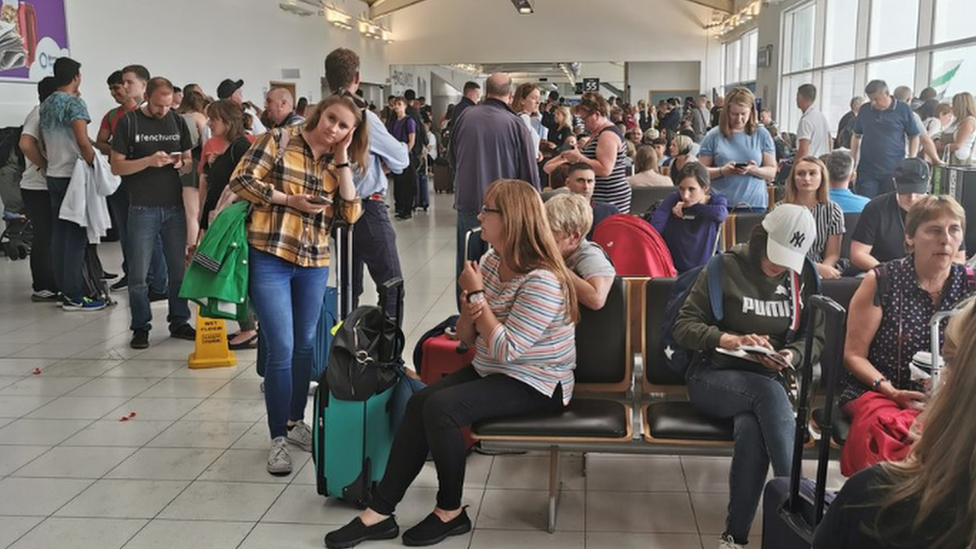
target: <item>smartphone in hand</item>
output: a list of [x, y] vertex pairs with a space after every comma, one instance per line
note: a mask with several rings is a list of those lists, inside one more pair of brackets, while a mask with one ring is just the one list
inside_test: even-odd
[[308, 202], [318, 205], [326, 205], [331, 204], [334, 202], [326, 196], [322, 195], [315, 195], [307, 198]]

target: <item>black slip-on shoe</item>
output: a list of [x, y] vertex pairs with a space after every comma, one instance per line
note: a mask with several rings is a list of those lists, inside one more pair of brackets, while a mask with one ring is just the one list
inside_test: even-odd
[[133, 336], [130, 342], [130, 347], [134, 349], [145, 349], [149, 347], [149, 330], [136, 330], [133, 332]]
[[170, 334], [172, 338], [194, 341], [196, 336], [196, 331], [193, 327], [186, 323], [175, 326], [170, 327]]
[[358, 516], [344, 526], [325, 535], [325, 544], [328, 549], [344, 549], [351, 548], [364, 541], [373, 540], [384, 540], [395, 539], [399, 534], [399, 527], [393, 515], [372, 526], [365, 526]]
[[405, 546], [428, 546], [436, 544], [451, 536], [464, 534], [470, 531], [472, 526], [469, 518], [466, 513], [466, 505], [457, 517], [446, 523], [433, 513], [429, 514], [425, 519], [415, 526], [403, 533], [402, 541]]

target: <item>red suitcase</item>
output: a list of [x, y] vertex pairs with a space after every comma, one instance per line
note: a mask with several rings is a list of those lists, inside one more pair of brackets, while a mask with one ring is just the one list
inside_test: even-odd
[[[428, 386], [434, 384], [442, 378], [470, 364], [474, 359], [475, 351], [473, 347], [461, 353], [457, 351], [460, 341], [448, 339], [446, 335], [442, 334], [426, 339], [423, 343], [423, 355], [420, 370], [421, 380]], [[464, 427], [463, 432], [466, 443], [466, 448], [470, 449], [476, 442], [471, 435], [470, 427]]]

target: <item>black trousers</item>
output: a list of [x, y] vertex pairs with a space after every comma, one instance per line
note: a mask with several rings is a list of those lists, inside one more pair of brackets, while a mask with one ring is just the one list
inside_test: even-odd
[[410, 165], [404, 169], [402, 173], [393, 175], [394, 189], [394, 198], [396, 215], [403, 217], [408, 217], [412, 215], [414, 199], [416, 194], [417, 180], [417, 164], [412, 158]]
[[[385, 281], [403, 276], [396, 246], [396, 235], [389, 217], [388, 208], [385, 202], [374, 200], [363, 200], [363, 215], [356, 224], [353, 232], [352, 261], [353, 308], [358, 307], [363, 288], [364, 266], [368, 268], [371, 277], [378, 290]], [[395, 307], [397, 303], [396, 296], [387, 296], [387, 314], [397, 319]]]
[[465, 441], [460, 429], [484, 418], [557, 412], [563, 408], [561, 385], [552, 396], [544, 395], [528, 385], [509, 376], [498, 374], [481, 377], [470, 364], [414, 395], [408, 403], [404, 420], [395, 436], [386, 472], [376, 491], [369, 507], [384, 515], [392, 514], [409, 486], [420, 472], [429, 452], [433, 456], [439, 482], [436, 505], [443, 510], [454, 510], [460, 508], [466, 461]]
[[34, 233], [30, 257], [30, 268], [32, 276], [33, 291], [37, 292], [45, 290], [57, 293], [58, 289], [55, 281], [52, 260], [52, 241], [53, 219], [49, 192], [45, 190], [33, 190], [21, 189], [27, 215], [31, 222]]

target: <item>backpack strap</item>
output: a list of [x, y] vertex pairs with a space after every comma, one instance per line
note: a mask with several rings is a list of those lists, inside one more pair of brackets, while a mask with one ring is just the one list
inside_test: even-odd
[[714, 319], [720, 322], [724, 317], [723, 288], [722, 289], [723, 271], [723, 254], [711, 257], [706, 266], [706, 279], [710, 303]]
[[876, 283], [877, 285], [873, 301], [874, 306], [881, 307], [883, 295], [887, 292], [890, 279], [890, 275], [886, 264], [880, 264], [873, 269], [876, 276]]

